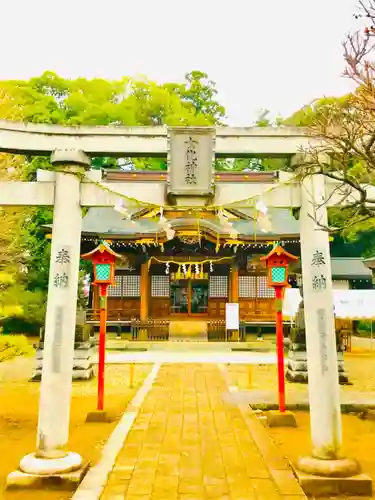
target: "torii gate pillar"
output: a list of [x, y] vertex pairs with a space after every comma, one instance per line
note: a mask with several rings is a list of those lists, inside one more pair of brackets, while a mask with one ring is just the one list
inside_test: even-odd
[[22, 483], [24, 476], [35, 475], [36, 482], [44, 477], [74, 472], [77, 476], [82, 466], [82, 458], [76, 453], [69, 452], [66, 448], [68, 442], [75, 330], [82, 219], [80, 201], [80, 173], [90, 166], [90, 160], [84, 152], [75, 150], [58, 150], [51, 155], [51, 163], [60, 166], [56, 174], [55, 197], [48, 294], [44, 348], [44, 358], [40, 391], [39, 414], [36, 452], [26, 456], [20, 462], [19, 470], [8, 475], [8, 486]]
[[[301, 182], [301, 202], [300, 221], [301, 251], [305, 313], [306, 338], [308, 361], [308, 379], [312, 448], [312, 457], [301, 457], [297, 463], [297, 475], [306, 494], [316, 494], [319, 487], [319, 477], [338, 478], [343, 483], [345, 478], [352, 478], [361, 471], [357, 461], [342, 457], [340, 451], [342, 439], [341, 430], [341, 414], [336, 345], [329, 238], [329, 233], [324, 228], [328, 224], [326, 203], [325, 180], [322, 175], [315, 174], [307, 177]], [[336, 491], [338, 485], [333, 481], [326, 486], [328, 493]], [[314, 482], [314, 475], [318, 480]], [[364, 478], [366, 485], [368, 480]]]

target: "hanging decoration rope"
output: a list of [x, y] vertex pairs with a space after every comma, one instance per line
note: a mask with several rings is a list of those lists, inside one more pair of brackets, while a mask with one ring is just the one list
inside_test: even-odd
[[[189, 205], [183, 206], [179, 206], [179, 210], [195, 210], [196, 212], [203, 211], [221, 211], [231, 207], [239, 209], [244, 208], [256, 208], [257, 211], [263, 211], [267, 208], [263, 201], [264, 196], [273, 192], [280, 187], [290, 186], [300, 179], [297, 174], [292, 177], [292, 178], [286, 181], [276, 183], [276, 184], [266, 189], [261, 193], [254, 195], [250, 197], [232, 201], [224, 204], [212, 204], [201, 208], [199, 207]], [[78, 175], [81, 180], [94, 185], [106, 192], [128, 201], [138, 207], [159, 209], [161, 205], [138, 199], [115, 190], [107, 185], [99, 181], [95, 181], [91, 179], [85, 174], [74, 172], [68, 172], [74, 175]]]
[[[187, 271], [187, 267], [192, 265], [196, 265], [203, 266], [203, 265], [208, 263], [210, 264], [210, 271], [212, 272], [213, 268], [211, 268], [212, 265], [213, 267], [213, 263], [215, 263], [229, 261], [233, 260], [233, 257], [220, 257], [222, 258], [212, 259], [208, 259], [196, 261], [182, 261], [168, 260], [167, 264], [174, 264], [181, 267], [186, 269], [186, 273]], [[166, 260], [161, 260], [156, 257], [152, 256], [151, 258], [150, 256], [150, 261], [154, 261], [161, 264], [166, 264]]]

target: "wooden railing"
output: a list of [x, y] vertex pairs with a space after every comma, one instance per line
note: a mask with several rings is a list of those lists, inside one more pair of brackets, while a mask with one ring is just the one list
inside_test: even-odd
[[211, 341], [242, 341], [246, 340], [246, 328], [245, 324], [241, 322], [239, 332], [226, 331], [226, 320], [211, 320], [207, 322], [208, 331], [207, 329], [208, 340]]
[[[169, 340], [169, 329], [170, 319], [149, 319], [145, 321], [139, 320], [136, 316], [138, 312], [131, 309], [112, 309], [108, 311], [107, 320], [107, 325], [118, 329], [118, 335], [121, 335], [122, 327], [130, 327], [131, 340], [137, 340], [150, 341], [165, 340]], [[246, 324], [243, 320], [240, 323], [239, 333], [226, 330], [226, 321], [223, 319], [207, 319], [207, 336], [209, 341], [246, 341]], [[100, 309], [89, 309], [86, 316], [88, 324], [99, 325], [100, 313]]]
[[351, 352], [352, 348], [352, 331], [350, 330], [344, 329], [346, 330], [340, 330], [339, 334], [340, 336], [340, 340], [341, 348], [346, 352]]
[[[133, 318], [139, 316], [139, 311], [135, 309], [125, 308], [127, 309], [109, 309], [107, 312], [107, 322], [117, 322], [119, 323], [124, 322], [129, 322]], [[100, 318], [100, 309], [88, 309], [86, 318], [88, 322], [99, 322]]]
[[131, 321], [131, 332], [132, 340], [155, 341], [162, 340], [160, 341], [165, 341], [169, 339], [169, 321], [160, 319], [150, 319], [146, 321], [142, 321], [137, 319]]

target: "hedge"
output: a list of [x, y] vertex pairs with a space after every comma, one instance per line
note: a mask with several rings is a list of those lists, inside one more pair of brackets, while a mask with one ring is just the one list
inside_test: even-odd
[[4, 335], [0, 333], [0, 362], [6, 361], [18, 356], [32, 353], [33, 349], [28, 340], [26, 336], [22, 335]]

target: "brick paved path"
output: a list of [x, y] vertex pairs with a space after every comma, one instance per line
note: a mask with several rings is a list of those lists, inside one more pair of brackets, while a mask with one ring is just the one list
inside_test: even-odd
[[217, 365], [184, 365], [163, 365], [151, 390], [145, 400], [111, 474], [101, 500], [133, 500], [217, 499], [240, 500], [258, 499], [265, 500], [303, 498], [295, 492], [296, 496], [280, 495], [261, 454], [255, 444], [240, 410], [223, 402], [222, 395], [228, 389]]

